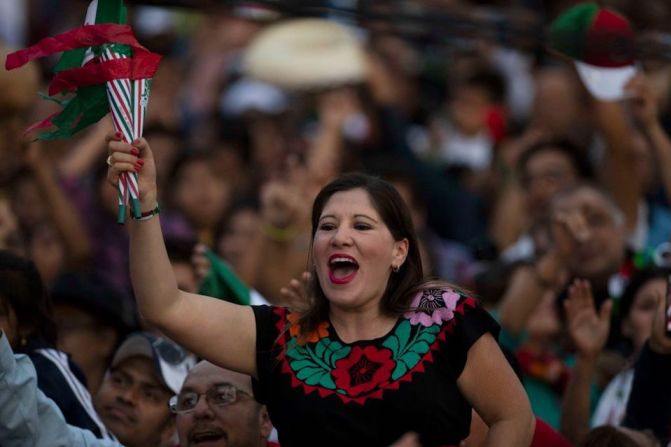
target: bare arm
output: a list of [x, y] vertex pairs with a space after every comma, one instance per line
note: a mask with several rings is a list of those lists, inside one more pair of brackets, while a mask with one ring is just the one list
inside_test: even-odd
[[[240, 306], [199, 295], [179, 291], [166, 251], [158, 216], [148, 220], [130, 222], [130, 266], [132, 282], [140, 313], [146, 319], [176, 341], [203, 358], [227, 368], [251, 375], [256, 373], [255, 351], [256, 336], [254, 315], [250, 307]], [[107, 176], [113, 184], [117, 183], [120, 172], [139, 170], [140, 196], [142, 211], [152, 210], [157, 202], [155, 167], [150, 147], [144, 139], [134, 144], [145, 164], [137, 169], [138, 156], [132, 153], [132, 147], [118, 140], [112, 133], [108, 137], [112, 163]]]
[[642, 74], [639, 74], [631, 79], [627, 85], [627, 90], [632, 97], [631, 105], [633, 113], [644, 134], [648, 139], [653, 151], [655, 160], [659, 169], [663, 186], [667, 197], [671, 197], [671, 141], [659, 122], [657, 101], [648, 82]]
[[91, 244], [78, 213], [58, 182], [52, 169], [47, 163], [41, 152], [41, 142], [32, 142], [25, 145], [24, 161], [33, 174], [36, 181], [47, 202], [50, 214], [59, 232], [63, 238], [72, 261], [82, 263], [87, 261], [91, 255]]
[[568, 298], [565, 302], [568, 329], [577, 350], [576, 364], [570, 378], [562, 400], [560, 423], [560, 432], [572, 442], [577, 444], [589, 430], [590, 408], [590, 390], [596, 370], [597, 361], [598, 357], [605, 345], [608, 337], [611, 302], [607, 300], [602, 306], [598, 315], [595, 309], [590, 283], [586, 281], [576, 280], [569, 289]]
[[522, 331], [526, 325], [527, 320], [539, 304], [546, 293], [556, 293], [556, 288], [561, 276], [563, 268], [555, 253], [549, 253], [532, 265], [520, 267], [514, 273], [510, 283], [499, 305], [500, 323], [513, 337], [517, 337]]
[[105, 151], [104, 145], [100, 142], [112, 127], [107, 117], [94, 126], [79, 139], [75, 143], [68, 153], [60, 163], [58, 167], [58, 171], [60, 175], [66, 178], [77, 178], [91, 171], [94, 163], [101, 158], [101, 156]]
[[501, 324], [512, 336], [518, 336], [525, 326], [529, 317], [541, 300], [544, 293], [556, 293], [559, 286], [567, 280], [567, 267], [571, 258], [575, 253], [575, 245], [589, 236], [589, 229], [582, 212], [566, 212], [554, 210], [551, 232], [553, 243], [548, 252], [544, 255], [531, 266], [518, 269], [514, 276], [499, 306]]
[[465, 367], [457, 382], [458, 387], [476, 411], [490, 428], [486, 440], [485, 446], [510, 446], [521, 447], [530, 445], [535, 430], [535, 421], [528, 398], [522, 385], [505, 358], [493, 337], [489, 334], [485, 334], [474, 343], [469, 350]]
[[600, 174], [603, 181], [619, 207], [625, 215], [627, 231], [631, 231], [636, 227], [638, 218], [638, 204], [642, 194], [640, 180], [630, 175], [635, 161], [633, 148], [632, 127], [625, 115], [622, 105], [617, 102], [604, 102], [595, 100], [593, 104], [598, 126], [607, 144], [607, 151], [604, 157]]

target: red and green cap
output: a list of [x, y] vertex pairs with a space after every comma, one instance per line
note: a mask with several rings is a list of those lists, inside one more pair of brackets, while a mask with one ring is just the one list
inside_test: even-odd
[[634, 34], [629, 22], [625, 17], [612, 10], [601, 7], [595, 3], [589, 2], [577, 5], [565, 11], [552, 22], [549, 36], [551, 49], [574, 60], [578, 72], [587, 89], [597, 98], [605, 100], [615, 100], [623, 98], [623, 86], [636, 70], [634, 64]]

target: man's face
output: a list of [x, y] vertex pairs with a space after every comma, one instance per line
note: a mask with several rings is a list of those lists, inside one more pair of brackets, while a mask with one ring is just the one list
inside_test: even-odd
[[561, 199], [556, 205], [555, 212], [579, 217], [584, 222], [585, 232], [584, 239], [575, 243], [574, 251], [570, 257], [569, 270], [575, 276], [595, 281], [603, 281], [618, 271], [619, 267], [624, 260], [625, 248], [625, 224], [616, 217], [616, 211], [604, 196], [592, 188], [581, 188]]
[[531, 156], [525, 166], [522, 175], [522, 182], [526, 193], [527, 209], [531, 216], [535, 221], [545, 216], [549, 205], [553, 197], [560, 191], [576, 183], [577, 179], [577, 174], [568, 156], [556, 149], [549, 148], [540, 151]]
[[[207, 362], [201, 362], [191, 370], [184, 383], [180, 395], [191, 392], [199, 395], [195, 407], [189, 411], [177, 413], [176, 422], [180, 445], [184, 447], [250, 447], [265, 446], [272, 427], [265, 408], [253, 399], [250, 377], [220, 368]], [[232, 403], [220, 406], [208, 401], [205, 395], [210, 390], [229, 385], [235, 387], [238, 391], [236, 400]]]
[[151, 358], [140, 356], [133, 356], [121, 361], [114, 367], [110, 369], [94, 399], [94, 405], [103, 422], [119, 440], [123, 444], [129, 447], [144, 447], [157, 446], [174, 435], [174, 426], [168, 404], [171, 393], [158, 379]]

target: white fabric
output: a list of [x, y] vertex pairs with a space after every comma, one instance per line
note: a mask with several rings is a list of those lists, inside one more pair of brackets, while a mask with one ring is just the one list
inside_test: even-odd
[[604, 425], [609, 425], [620, 426], [624, 418], [628, 399], [632, 386], [634, 375], [634, 369], [631, 368], [621, 372], [612, 379], [602, 394], [597, 406], [591, 422], [592, 427], [596, 427]]
[[624, 85], [636, 74], [636, 69], [633, 65], [622, 67], [609, 68], [590, 65], [579, 61], [575, 61], [575, 65], [578, 73], [581, 79], [590, 93], [596, 98], [605, 101], [616, 101], [625, 98]]
[[87, 389], [79, 380], [70, 368], [67, 356], [65, 353], [52, 349], [39, 349], [35, 351], [40, 354], [53, 363], [59, 370], [79, 402], [86, 411], [89, 416], [98, 427], [103, 438], [108, 439], [114, 439], [113, 435], [109, 432], [99, 417], [93, 406], [91, 397]]

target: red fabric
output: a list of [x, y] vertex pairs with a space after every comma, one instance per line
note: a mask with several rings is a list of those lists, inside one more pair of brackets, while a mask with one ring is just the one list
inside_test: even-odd
[[506, 115], [504, 107], [497, 105], [493, 105], [488, 109], [486, 121], [489, 132], [495, 143], [501, 142], [506, 133]]
[[145, 50], [136, 49], [132, 58], [117, 59], [106, 61], [93, 60], [81, 67], [61, 71], [55, 75], [49, 86], [49, 95], [53, 96], [63, 91], [71, 91], [83, 86], [97, 85], [117, 79], [129, 79], [134, 80], [152, 78], [157, 70], [161, 57]]
[[32, 46], [9, 54], [6, 59], [5, 68], [9, 70], [20, 67], [30, 61], [57, 53], [84, 47], [94, 47], [109, 43], [125, 44], [136, 50], [141, 49], [147, 51], [135, 38], [129, 25], [111, 24], [99, 24], [97, 25], [85, 25], [55, 36], [45, 38]]
[[541, 419], [536, 418], [535, 431], [530, 447], [572, 447], [572, 444], [558, 432]]
[[584, 61], [589, 64], [601, 67], [621, 67], [629, 65], [633, 62], [633, 32], [627, 19], [609, 10], [601, 8], [590, 28], [587, 33], [586, 39], [587, 45]]
[[268, 441], [267, 443], [267, 447], [280, 447], [280, 444], [274, 442]]

